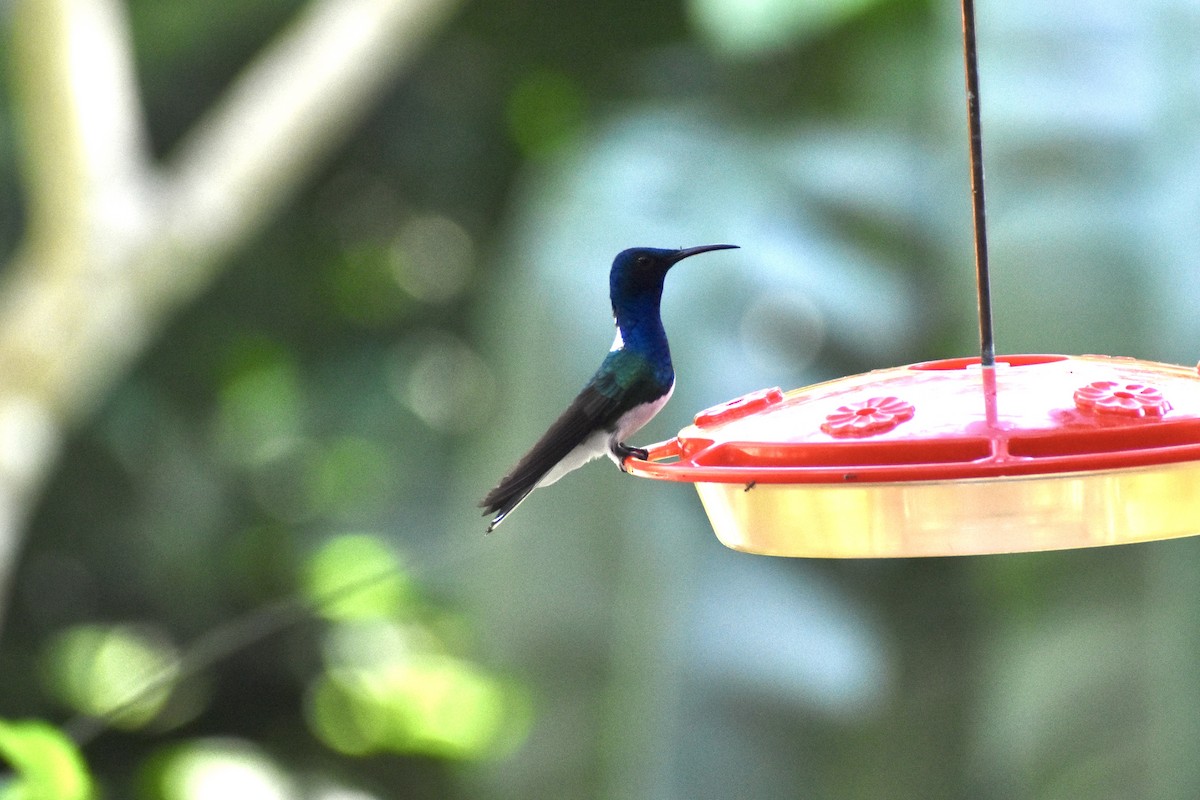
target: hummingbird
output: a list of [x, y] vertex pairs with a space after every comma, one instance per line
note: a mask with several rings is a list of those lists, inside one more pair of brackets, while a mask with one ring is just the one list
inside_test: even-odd
[[632, 457], [646, 460], [647, 450], [627, 445], [625, 440], [649, 422], [669, 400], [675, 386], [675, 375], [659, 306], [667, 272], [681, 260], [704, 252], [738, 248], [734, 245], [718, 244], [678, 249], [634, 248], [621, 251], [613, 261], [609, 277], [610, 297], [616, 332], [613, 344], [600, 366], [575, 399], [544, 434], [480, 503], [485, 516], [493, 515], [486, 529], [490, 534], [535, 488], [549, 485], [592, 460], [607, 454], [623, 472], [625, 459]]

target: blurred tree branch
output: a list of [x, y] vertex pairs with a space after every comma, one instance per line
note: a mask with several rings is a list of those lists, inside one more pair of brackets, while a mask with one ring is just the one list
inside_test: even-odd
[[173, 311], [196, 296], [219, 270], [228, 255], [257, 232], [321, 160], [350, 133], [383, 88], [457, 5], [453, 0], [316, 0], [250, 65], [163, 165], [152, 163], [145, 134], [125, 10], [118, 0], [15, 0], [10, 50], [29, 216], [24, 242], [4, 270], [0, 293], [0, 598], [4, 598], [26, 517], [60, 449], [64, 435], [128, 369]]

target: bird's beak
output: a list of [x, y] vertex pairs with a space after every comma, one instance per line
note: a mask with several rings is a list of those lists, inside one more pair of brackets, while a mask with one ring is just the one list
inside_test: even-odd
[[722, 244], [716, 244], [712, 245], [705, 245], [677, 250], [671, 260], [672, 265], [684, 259], [701, 253], [718, 250], [731, 249], [738, 249], [738, 245]]

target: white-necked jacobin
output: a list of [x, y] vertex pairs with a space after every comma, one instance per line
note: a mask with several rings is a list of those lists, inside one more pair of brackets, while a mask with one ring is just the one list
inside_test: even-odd
[[626, 457], [648, 458], [646, 450], [629, 446], [624, 441], [651, 420], [666, 403], [674, 390], [675, 377], [667, 340], [661, 319], [660, 304], [666, 274], [672, 266], [688, 257], [713, 250], [736, 249], [736, 245], [718, 244], [679, 249], [635, 248], [622, 251], [614, 259], [610, 274], [610, 296], [616, 329], [614, 344], [599, 368], [573, 402], [519, 462], [480, 503], [485, 515], [494, 515], [486, 531], [492, 531], [536, 488], [550, 484], [597, 457], [607, 455], [623, 470]]

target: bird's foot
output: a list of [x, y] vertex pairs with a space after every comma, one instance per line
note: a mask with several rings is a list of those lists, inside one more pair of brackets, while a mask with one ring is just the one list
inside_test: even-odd
[[632, 447], [618, 441], [613, 448], [613, 452], [618, 456], [618, 465], [623, 472], [627, 471], [624, 465], [625, 460], [630, 457], [633, 457], [643, 461], [648, 460], [649, 454], [647, 449]]

